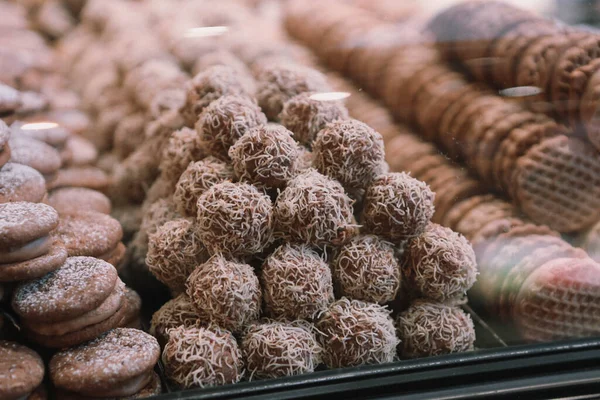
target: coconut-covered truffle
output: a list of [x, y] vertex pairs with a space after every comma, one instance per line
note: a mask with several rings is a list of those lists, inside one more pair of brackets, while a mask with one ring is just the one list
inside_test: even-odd
[[211, 254], [220, 253], [235, 256], [244, 256], [259, 253], [271, 243], [273, 237], [272, 232], [273, 206], [270, 198], [251, 185], [243, 183], [224, 182], [212, 186], [201, 195], [197, 203], [198, 235]]
[[186, 102], [181, 112], [186, 121], [187, 126], [192, 127], [196, 122], [198, 118], [205, 108], [214, 101], [225, 96], [251, 97], [252, 82], [248, 82], [247, 77], [239, 74], [234, 68], [223, 65], [215, 65], [199, 73], [188, 83], [186, 99]]
[[275, 224], [278, 235], [290, 241], [307, 243], [318, 246], [322, 246], [330, 244], [340, 245], [356, 234], [358, 230], [353, 218], [352, 200], [346, 195], [343, 188], [338, 182], [319, 173], [313, 169], [309, 169], [290, 180], [286, 188], [279, 194], [274, 208]]
[[345, 188], [365, 188], [374, 178], [383, 173], [383, 166], [385, 154], [382, 136], [363, 122], [351, 119], [343, 121], [335, 121], [328, 124], [318, 134], [313, 144], [313, 165], [319, 172], [338, 180]]
[[249, 265], [233, 261], [230, 261], [219, 255], [215, 255], [205, 263], [196, 268], [187, 281], [187, 294], [203, 319], [213, 322], [222, 327], [236, 332], [259, 317], [261, 304], [261, 290], [258, 279], [253, 270]]
[[470, 316], [458, 307], [436, 302], [421, 300], [417, 300], [405, 311], [400, 314], [397, 319], [398, 335], [401, 340], [401, 357], [412, 358], [445, 354], [473, 350], [475, 338], [474, 326]]
[[306, 321], [299, 321], [287, 322], [267, 320], [261, 323], [253, 324], [247, 331], [242, 341], [241, 346], [245, 361], [249, 380], [274, 378], [298, 375], [313, 372], [320, 363], [321, 349], [314, 334], [314, 327]]
[[290, 319], [311, 319], [327, 308], [334, 299], [331, 272], [329, 267], [322, 257], [308, 246], [303, 244], [284, 244], [275, 250], [263, 263], [261, 271], [261, 283], [263, 290], [265, 310], [271, 317], [284, 317]]
[[435, 195], [430, 189], [427, 184], [412, 177], [405, 173], [389, 173], [377, 177], [368, 188], [365, 194], [363, 210], [364, 224], [368, 231], [381, 236], [395, 243], [418, 236], [424, 231], [434, 212], [433, 200]]
[[199, 198], [207, 189], [216, 184], [228, 180], [234, 181], [235, 175], [233, 169], [230, 165], [212, 156], [208, 156], [202, 160], [195, 162], [191, 162], [186, 169], [181, 175], [176, 185], [173, 199], [179, 212], [183, 215], [193, 217], [197, 216], [197, 203]]
[[152, 315], [150, 328], [149, 332], [156, 337], [163, 347], [168, 341], [168, 332], [172, 329], [182, 325], [186, 327], [200, 326], [201, 322], [195, 308], [186, 294], [183, 293], [170, 300]]
[[314, 96], [314, 93], [307, 92], [298, 95], [285, 102], [282, 112], [279, 115], [280, 122], [288, 129], [293, 132], [295, 139], [307, 146], [311, 146], [319, 131], [325, 127], [327, 123], [339, 120], [344, 120], [348, 119], [348, 111], [342, 102], [333, 100], [320, 100]]
[[169, 331], [169, 339], [161, 357], [165, 368], [165, 374], [170, 381], [183, 388], [216, 386], [239, 382], [243, 376], [243, 361], [241, 352], [233, 335], [228, 331], [215, 326], [204, 328], [180, 326]]
[[162, 198], [147, 206], [147, 207], [144, 211], [140, 228], [140, 231], [149, 235], [156, 232], [160, 226], [167, 222], [182, 217], [176, 210], [175, 204], [172, 199]]
[[166, 179], [171, 182], [176, 183], [179, 178], [190, 162], [200, 160], [205, 157], [204, 149], [198, 144], [196, 131], [185, 127], [177, 131], [173, 132], [164, 149], [161, 161], [159, 167]]
[[283, 105], [294, 96], [306, 92], [321, 92], [330, 90], [329, 86], [324, 75], [314, 69], [296, 64], [278, 63], [271, 66], [260, 69], [257, 75], [257, 86], [256, 97], [260, 106], [270, 120], [275, 120], [283, 109]]
[[323, 348], [323, 360], [329, 368], [335, 368], [392, 362], [396, 359], [396, 348], [399, 342], [397, 338], [393, 321], [387, 308], [377, 304], [342, 298], [331, 305], [317, 323], [318, 338]]
[[245, 63], [232, 53], [226, 50], [219, 49], [202, 55], [196, 60], [192, 71], [195, 75], [217, 65], [224, 65], [235, 69], [239, 75], [251, 77], [251, 74]]
[[410, 286], [416, 291], [418, 296], [440, 301], [457, 301], [462, 299], [475, 282], [477, 274], [477, 267], [475, 254], [471, 245], [464, 236], [438, 224], [430, 223], [421, 235], [409, 241], [404, 252], [403, 272]]
[[392, 301], [396, 297], [401, 281], [400, 266], [395, 256], [393, 245], [373, 235], [361, 235], [353, 238], [339, 249], [333, 263], [333, 273], [335, 282], [341, 295], [361, 300], [382, 304]]
[[156, 232], [149, 237], [148, 250], [146, 261], [150, 271], [157, 279], [163, 283], [174, 293], [180, 293], [184, 291], [187, 278], [196, 267], [206, 261], [208, 257], [207, 251], [198, 237], [196, 227], [192, 219], [180, 219], [170, 221], [161, 226]]
[[266, 118], [256, 103], [250, 98], [235, 96], [225, 96], [216, 100], [206, 107], [199, 117], [195, 127], [199, 140], [209, 154], [214, 156], [223, 160], [229, 160], [228, 152], [230, 147], [249, 130], [260, 125], [266, 124]]
[[313, 153], [308, 148], [304, 146], [300, 146], [300, 154], [297, 160], [297, 164], [296, 168], [298, 173], [304, 172], [312, 167]]
[[230, 148], [229, 155], [232, 160], [234, 169], [239, 178], [269, 189], [283, 188], [290, 179], [295, 175], [299, 158], [301, 154], [300, 146], [292, 137], [291, 132], [282, 126], [273, 124], [259, 126], [249, 130]]

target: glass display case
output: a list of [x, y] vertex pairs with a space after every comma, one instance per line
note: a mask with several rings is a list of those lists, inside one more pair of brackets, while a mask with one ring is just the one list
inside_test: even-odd
[[600, 393], [600, 101], [600, 3], [593, 1], [442, 0], [438, 1], [286, 0], [0, 0], [0, 349], [0, 399], [162, 398], [166, 399], [429, 398], [592, 398]]

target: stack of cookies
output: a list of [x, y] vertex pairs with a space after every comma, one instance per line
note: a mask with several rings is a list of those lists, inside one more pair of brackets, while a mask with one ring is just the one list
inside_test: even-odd
[[127, 306], [124, 290], [124, 285], [118, 277], [115, 267], [101, 260], [89, 257], [69, 257], [58, 269], [38, 279], [21, 284], [13, 292], [12, 307], [19, 317], [26, 334], [36, 342], [48, 347], [60, 348], [69, 347], [93, 339], [102, 333], [120, 325]]
[[58, 213], [51, 207], [40, 203], [20, 202], [0, 203], [0, 224], [2, 233], [0, 239], [0, 282], [14, 282], [39, 278], [60, 267], [65, 261], [67, 257], [67, 252], [63, 244], [52, 236], [52, 231], [58, 226], [59, 220]]

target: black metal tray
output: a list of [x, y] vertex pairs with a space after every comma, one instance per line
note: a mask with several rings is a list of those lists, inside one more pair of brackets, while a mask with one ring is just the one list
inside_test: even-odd
[[508, 346], [504, 340], [470, 308], [466, 307], [473, 317], [478, 335], [477, 350], [470, 352], [411, 360], [403, 360], [388, 364], [320, 371], [300, 376], [261, 381], [245, 382], [215, 388], [193, 389], [182, 391], [170, 386], [161, 373], [165, 387], [165, 393], [156, 398], [165, 400], [186, 399], [210, 400], [233, 399], [269, 400], [300, 399], [389, 399], [396, 398], [411, 399], [506, 398], [517, 399], [555, 398], [561, 390], [564, 398], [586, 398], [591, 393], [600, 393], [600, 338], [576, 340], [546, 344]]

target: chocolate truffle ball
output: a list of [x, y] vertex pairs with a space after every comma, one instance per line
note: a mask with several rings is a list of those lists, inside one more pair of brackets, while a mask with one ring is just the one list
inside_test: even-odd
[[166, 376], [170, 381], [183, 388], [216, 386], [239, 382], [243, 376], [243, 361], [241, 352], [233, 335], [228, 331], [215, 326], [204, 328], [179, 326], [170, 331], [168, 342], [163, 351], [162, 360], [164, 364]]
[[192, 219], [185, 219], [181, 218], [165, 223], [153, 234], [149, 236], [148, 251], [146, 262], [150, 271], [156, 278], [167, 286], [172, 292], [177, 294], [184, 291], [187, 278], [196, 267], [208, 259], [208, 253], [198, 237], [197, 228]]
[[182, 217], [176, 210], [175, 204], [172, 199], [166, 198], [160, 198], [146, 207], [143, 211], [142, 221], [140, 227], [140, 231], [149, 235], [156, 232], [160, 226], [169, 221], [180, 218]]
[[258, 186], [270, 189], [283, 188], [290, 179], [295, 175], [299, 158], [301, 154], [300, 145], [291, 137], [292, 133], [282, 126], [273, 124], [259, 126], [249, 130], [230, 148], [229, 155], [232, 160], [234, 169], [238, 177], [242, 180], [248, 181]]
[[187, 126], [193, 127], [199, 116], [208, 105], [212, 102], [224, 96], [228, 96], [251, 97], [252, 83], [248, 81], [246, 76], [240, 76], [234, 68], [223, 65], [215, 65], [199, 73], [188, 83], [187, 88], [186, 102], [181, 112], [186, 122]]
[[297, 95], [285, 102], [282, 112], [279, 115], [280, 122], [288, 129], [293, 132], [295, 139], [304, 145], [311, 146], [319, 131], [325, 127], [327, 123], [339, 120], [344, 120], [348, 119], [348, 111], [341, 101], [324, 101], [313, 98], [314, 93], [307, 92]]
[[220, 253], [235, 256], [244, 256], [259, 253], [271, 243], [272, 235], [273, 206], [270, 198], [251, 185], [243, 183], [224, 182], [212, 186], [201, 195], [197, 203], [198, 235], [211, 254], [216, 254]]
[[473, 350], [475, 338], [474, 326], [470, 316], [458, 307], [426, 300], [417, 300], [405, 311], [400, 314], [397, 319], [398, 335], [401, 340], [400, 355], [404, 358], [412, 358], [445, 354]]
[[187, 128], [182, 128], [172, 134], [163, 152], [162, 158], [159, 167], [162, 173], [169, 182], [176, 183], [183, 172], [190, 162], [200, 160], [205, 157], [205, 152], [202, 146], [198, 145], [197, 134], [195, 130]]
[[193, 73], [196, 74], [200, 73], [216, 65], [224, 65], [235, 69], [239, 75], [246, 76], [251, 76], [251, 74], [245, 63], [232, 53], [226, 50], [216, 50], [200, 56], [196, 61], [193, 68]]
[[196, 268], [187, 281], [187, 294], [203, 319], [207, 321], [213, 322], [222, 327], [236, 332], [259, 317], [261, 304], [261, 290], [258, 279], [253, 270], [249, 265], [233, 261], [229, 261], [219, 255], [215, 255], [205, 263]]
[[362, 122], [351, 119], [343, 121], [335, 121], [328, 124], [318, 133], [313, 145], [313, 165], [319, 172], [338, 180], [345, 188], [365, 188], [379, 175], [383, 173], [383, 166], [385, 154], [383, 140], [380, 134]]
[[290, 319], [311, 319], [327, 308], [334, 299], [331, 272], [329, 266], [321, 256], [305, 244], [290, 244], [286, 243], [275, 250], [263, 263], [261, 271], [261, 284], [263, 288], [265, 310], [271, 317], [284, 317]]
[[149, 332], [157, 338], [162, 347], [168, 342], [168, 335], [170, 330], [182, 325], [186, 327], [200, 326], [201, 322], [195, 308], [186, 294], [183, 293], [170, 300], [152, 315]]
[[318, 343], [314, 334], [314, 327], [310, 323], [303, 321], [286, 322], [267, 320], [261, 323], [253, 324], [247, 331], [241, 343], [242, 352], [246, 361], [246, 365], [249, 380], [258, 379], [266, 379], [298, 375], [313, 372], [320, 363], [321, 348]]
[[329, 91], [329, 86], [324, 75], [314, 69], [296, 64], [276, 63], [276, 64], [260, 69], [257, 75], [257, 88], [256, 97], [260, 106], [270, 120], [275, 120], [283, 109], [283, 105], [294, 96], [306, 92], [318, 92]]
[[225, 96], [216, 100], [206, 107], [199, 117], [195, 126], [198, 136], [199, 143], [201, 143], [209, 154], [226, 161], [229, 160], [228, 152], [230, 147], [249, 130], [267, 122], [266, 118], [256, 103], [250, 98], [235, 96]]
[[424, 231], [434, 212], [433, 200], [435, 196], [426, 183], [411, 177], [405, 173], [390, 173], [377, 177], [368, 188], [364, 198], [363, 215], [365, 228], [370, 232], [383, 237], [395, 243], [418, 236]]
[[359, 300], [350, 300], [346, 298], [342, 298], [331, 305], [317, 323], [318, 338], [323, 349], [323, 359], [328, 368], [337, 368], [371, 364], [380, 364], [394, 361], [396, 357], [396, 348], [399, 342], [397, 338], [393, 321], [387, 308], [377, 304], [364, 302]]
[[401, 281], [400, 266], [395, 257], [394, 246], [374, 235], [361, 235], [353, 238], [339, 249], [333, 263], [333, 273], [335, 282], [341, 295], [356, 299], [382, 304], [392, 301], [396, 297]]
[[408, 242], [403, 255], [403, 272], [410, 286], [416, 291], [418, 296], [440, 301], [460, 301], [475, 282], [477, 274], [477, 266], [475, 254], [471, 245], [464, 236], [438, 224], [430, 223], [422, 234]]
[[338, 182], [319, 173], [313, 169], [309, 169], [290, 180], [287, 186], [279, 195], [276, 201], [274, 212], [277, 235], [293, 242], [301, 242], [318, 246], [342, 244], [357, 233], [357, 226], [354, 222], [353, 217], [352, 201], [346, 194], [343, 188]]
[[176, 185], [173, 199], [179, 212], [183, 215], [193, 217], [197, 216], [197, 203], [199, 198], [207, 189], [216, 184], [228, 180], [232, 181], [236, 178], [233, 169], [230, 165], [212, 156], [209, 156], [204, 159], [196, 162], [191, 162], [186, 169], [181, 175]]

